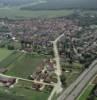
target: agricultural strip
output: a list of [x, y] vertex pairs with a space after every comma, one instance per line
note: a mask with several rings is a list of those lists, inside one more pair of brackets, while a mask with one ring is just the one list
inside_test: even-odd
[[57, 17], [66, 16], [73, 13], [73, 10], [58, 10], [60, 11], [52, 10], [48, 10], [38, 11], [34, 11], [22, 10], [15, 8], [0, 8], [0, 18], [9, 17], [7, 18], [16, 19], [30, 18], [37, 17], [46, 17], [50, 18], [53, 17]]
[[8, 75], [20, 77], [25, 78], [29, 77], [29, 75], [30, 75], [35, 71], [36, 67], [38, 67], [41, 63], [45, 57], [46, 56], [36, 55], [32, 54], [34, 55], [24, 54], [22, 54], [22, 55], [8, 66], [10, 68], [11, 68], [6, 74]]
[[[15, 51], [12, 53], [0, 62], [0, 68], [9, 68], [7, 67], [17, 59], [20, 57], [21, 53]], [[5, 52], [4, 51], [4, 53], [5, 53]]]
[[0, 62], [3, 60], [13, 52], [4, 48], [0, 48]]
[[43, 91], [43, 92], [33, 90], [25, 87], [20, 87], [22, 88], [15, 86], [17, 87], [12, 88], [8, 88], [0, 87], [0, 100], [47, 100], [47, 99], [49, 95], [49, 93]]

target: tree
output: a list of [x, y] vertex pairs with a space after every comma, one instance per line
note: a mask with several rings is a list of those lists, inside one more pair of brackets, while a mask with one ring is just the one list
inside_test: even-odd
[[66, 85], [66, 78], [64, 74], [63, 74], [60, 76], [61, 80], [63, 86], [66, 87], [67, 83]]
[[8, 45], [8, 50], [14, 50], [15, 49], [14, 46], [10, 45]]

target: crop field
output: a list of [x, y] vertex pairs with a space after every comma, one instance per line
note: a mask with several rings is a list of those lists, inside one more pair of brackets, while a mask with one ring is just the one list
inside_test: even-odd
[[3, 60], [12, 53], [12, 51], [2, 48], [0, 48], [0, 62]]
[[44, 56], [36, 55], [22, 54], [22, 55], [8, 66], [9, 69], [10, 67], [10, 70], [5, 74], [10, 75], [20, 77], [26, 78], [30, 75], [32, 74], [36, 67], [38, 67], [38, 66], [42, 61], [45, 57]]
[[29, 74], [30, 75], [35, 71], [36, 67], [38, 67], [41, 63], [43, 60], [44, 59], [47, 57], [43, 55], [33, 54], [25, 54], [21, 52], [6, 50], [8, 49], [1, 49], [0, 47], [0, 61], [1, 59], [0, 64], [0, 68], [6, 68], [9, 70], [4, 74], [9, 75], [25, 78], [28, 78]]
[[43, 10], [39, 11], [33, 11], [25, 10], [21, 10], [17, 8], [0, 8], [0, 18], [8, 17], [9, 18], [13, 18], [14, 19], [15, 18], [20, 19], [27, 18], [40, 17], [48, 17], [48, 18], [52, 17], [56, 17], [65, 16], [70, 14], [74, 11], [72, 10], [57, 10], [59, 11], [55, 10], [47, 10], [41, 11]]
[[[69, 10], [65, 9], [61, 10], [22, 10], [17, 7], [18, 8], [14, 7], [8, 7], [10, 8], [6, 7], [3, 7], [5, 8], [0, 8], [0, 18], [3, 18], [7, 17], [11, 19], [21, 19], [28, 18], [26, 19], [31, 18], [44, 17], [51, 18], [58, 17], [67, 16], [73, 13], [75, 11], [73, 10]], [[90, 10], [86, 10], [88, 11], [83, 11], [83, 13], [93, 13], [93, 14], [97, 13], [97, 12], [92, 10], [93, 11]]]
[[[30, 83], [24, 82], [21, 83], [20, 81], [18, 84], [13, 87], [15, 88], [12, 88], [0, 87], [0, 100], [47, 100], [48, 97], [50, 93], [48, 92], [42, 91], [42, 92], [34, 90], [30, 88], [28, 88], [29, 86], [28, 87], [29, 83], [31, 85]], [[26, 84], [26, 85], [23, 84], [27, 83]]]
[[[3, 67], [4, 68], [8, 68], [9, 65], [13, 62], [20, 57], [21, 53], [17, 52], [14, 52], [12, 53], [0, 62], [0, 68]], [[5, 54], [4, 51], [3, 53]]]
[[[43, 60], [43, 59], [47, 58], [43, 55], [33, 54], [26, 54], [21, 52], [13, 51], [8, 50], [4, 48], [5, 49], [0, 48], [0, 58], [2, 59], [0, 63], [0, 68], [8, 68], [8, 71], [4, 74], [8, 75], [24, 78], [26, 78], [35, 71], [36, 67], [38, 67]], [[21, 81], [19, 80], [17, 84], [12, 88], [0, 87], [0, 100], [47, 100], [47, 99], [50, 94], [51, 93], [45, 90], [45, 89], [42, 91], [37, 91], [32, 89], [32, 82], [28, 81]]]
[[[23, 80], [19, 80], [17, 84], [15, 85], [14, 89], [11, 89], [11, 91], [14, 91], [12, 92], [17, 91], [18, 91], [17, 94], [17, 95], [21, 95], [19, 94], [24, 95], [24, 98], [26, 94], [27, 96], [26, 95], [27, 100], [47, 100], [48, 95], [49, 97], [50, 92], [45, 89], [47, 88], [45, 88], [41, 91], [33, 90], [32, 88], [32, 84], [34, 83], [30, 82], [24, 81]], [[41, 98], [42, 95], [43, 98]], [[21, 90], [20, 91], [20, 89], [21, 89]]]

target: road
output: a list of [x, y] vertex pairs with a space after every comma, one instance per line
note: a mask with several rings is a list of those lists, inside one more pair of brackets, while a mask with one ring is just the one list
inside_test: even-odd
[[90, 67], [83, 72], [74, 83], [71, 84], [70, 87], [69, 87], [61, 94], [57, 100], [76, 100], [76, 96], [77, 98], [82, 91], [84, 87], [85, 89], [85, 87], [91, 79], [97, 72], [97, 58], [90, 66]]
[[23, 78], [13, 76], [3, 75], [5, 74], [0, 74], [0, 76], [2, 76], [10, 78], [14, 78], [18, 80], [23, 80], [24, 81], [36, 83], [45, 85], [54, 86], [56, 85], [52, 83], [47, 83], [34, 80], [31, 80]]
[[56, 92], [57, 94], [61, 92], [62, 92], [63, 89], [62, 88], [60, 78], [61, 73], [62, 74], [61, 70], [60, 59], [58, 50], [57, 43], [64, 35], [65, 34], [61, 34], [60, 36], [55, 39], [56, 40], [52, 42], [53, 44], [53, 49], [55, 57], [55, 59], [54, 59], [56, 62], [55, 70], [56, 68], [55, 73], [56, 73], [58, 82], [57, 83], [51, 93], [48, 99], [48, 100], [52, 100], [53, 97]]
[[53, 49], [55, 57], [56, 65], [56, 73], [59, 77], [60, 76], [62, 72], [61, 71], [60, 59], [58, 50], [57, 43], [64, 35], [63, 33], [62, 35], [61, 35], [54, 41], [53, 42]]

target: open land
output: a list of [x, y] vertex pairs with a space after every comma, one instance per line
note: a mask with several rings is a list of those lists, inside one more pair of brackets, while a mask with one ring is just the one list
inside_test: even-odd
[[9, 50], [7, 50], [3, 48], [4, 49], [0, 49], [0, 62], [3, 60], [13, 52]]
[[[8, 68], [8, 71], [4, 74], [13, 76], [15, 77], [28, 78], [28, 76], [29, 76], [33, 73], [36, 68], [41, 62], [45, 57], [45, 56], [34, 54], [31, 55], [27, 54], [22, 54], [24, 53], [14, 51], [8, 50], [4, 48], [0, 48], [0, 51], [1, 55], [6, 55], [4, 56], [0, 56], [2, 60], [1, 59], [0, 65], [1, 67], [0, 68]], [[0, 90], [0, 99], [4, 100], [8, 99], [6, 100], [14, 100], [12, 99], [17, 100], [17, 99], [19, 100], [23, 99], [24, 100], [46, 100], [48, 97], [50, 92], [49, 92], [45, 89], [42, 91], [33, 90], [32, 87], [32, 83], [29, 79], [29, 81], [25, 81], [19, 80], [17, 84], [13, 87], [15, 88], [11, 88], [1, 87]], [[6, 95], [6, 96], [3, 95], [7, 94]], [[42, 95], [42, 99], [41, 97]]]
[[[22, 100], [20, 99], [27, 100], [46, 100], [49, 95], [49, 92], [43, 91], [42, 92], [40, 91], [32, 90], [31, 86], [32, 84], [32, 82], [28, 83], [30, 82], [25, 82], [26, 81], [22, 82], [21, 81], [19, 82], [18, 83], [14, 88], [7, 89], [9, 88], [0, 87], [0, 99], [3, 100], [7, 100], [5, 99], [10, 100], [14, 100], [12, 99], [17, 100]], [[29, 84], [29, 87], [26, 86], [28, 86]], [[24, 84], [26, 83], [26, 85]], [[5, 95], [6, 93], [6, 97]]]
[[0, 18], [9, 17], [7, 18], [16, 19], [22, 19], [27, 18], [40, 17], [48, 17], [46, 18], [57, 17], [66, 16], [70, 14], [72, 14], [73, 11], [71, 10], [58, 10], [60, 11], [52, 10], [48, 10], [36, 11], [22, 10], [15, 8], [0, 8]]
[[30, 54], [26, 55], [28, 54], [24, 54], [22, 55], [11, 64], [7, 67], [11, 68], [10, 67], [12, 68], [5, 74], [16, 76], [18, 77], [22, 77], [26, 78], [33, 73], [38, 65], [41, 64], [41, 63], [45, 57], [41, 56], [37, 55], [39, 56], [35, 55], [28, 55]]
[[[7, 67], [9, 69], [6, 73], [6, 74], [15, 76], [19, 77], [23, 77], [26, 78], [33, 73], [37, 65], [38, 67], [39, 63], [40, 65], [41, 63], [45, 57], [45, 56], [40, 55], [36, 55], [32, 54], [33, 55], [18, 53], [20, 52], [15, 52], [14, 54], [12, 53], [11, 55], [11, 51], [10, 51], [6, 49], [1, 49], [0, 47], [0, 51], [2, 56], [0, 56], [2, 60], [0, 64], [1, 67]], [[8, 55], [9, 53], [9, 57]], [[4, 58], [5, 56], [5, 60]]]

